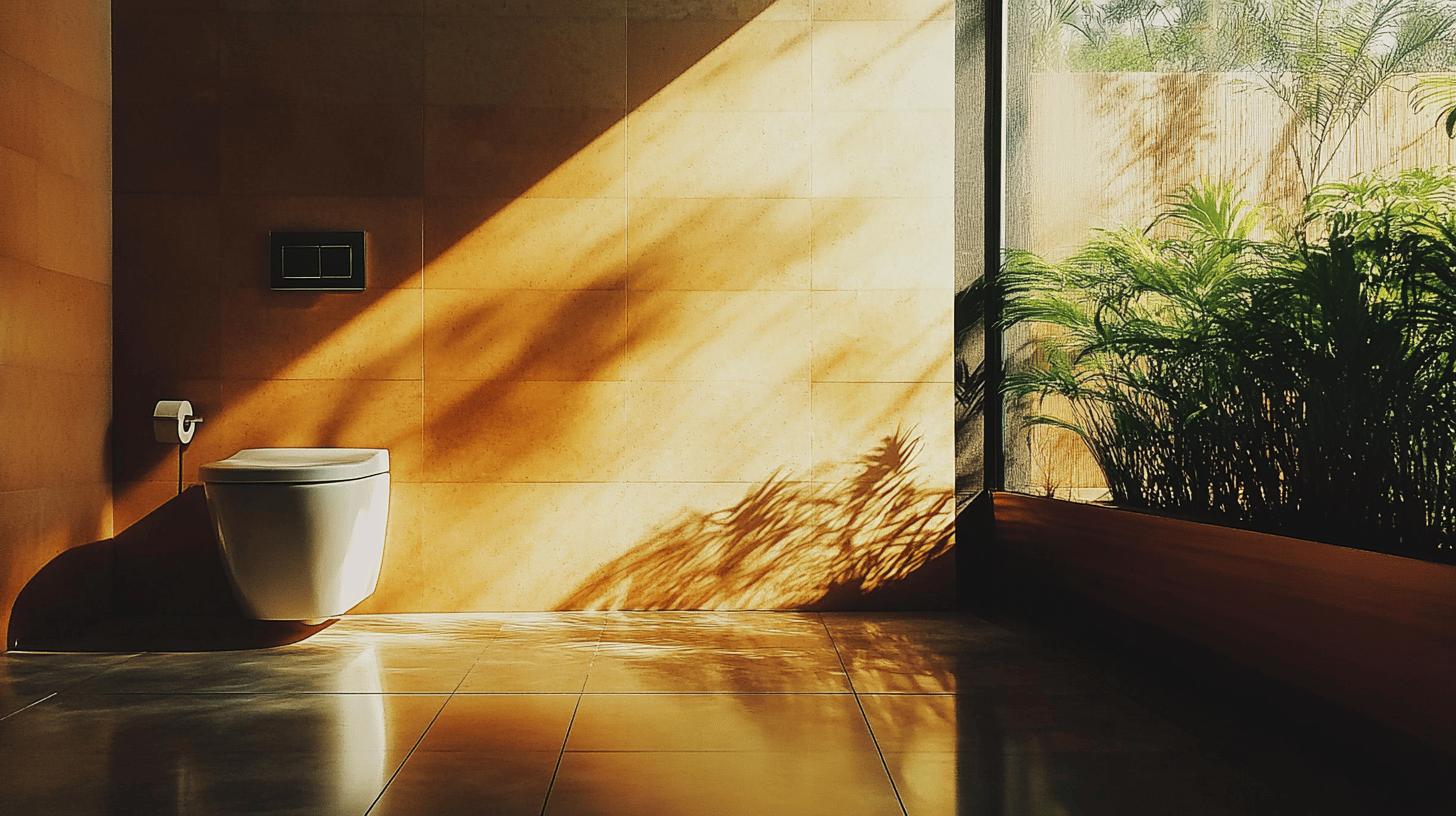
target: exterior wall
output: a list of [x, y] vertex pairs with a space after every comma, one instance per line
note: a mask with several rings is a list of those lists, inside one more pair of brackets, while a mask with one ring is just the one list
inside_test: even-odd
[[[368, 2], [222, 0], [221, 5], [116, 2], [117, 274], [116, 483], [119, 530], [152, 512], [175, 493], [175, 461], [149, 438], [148, 408], [159, 397], [191, 398], [207, 420], [187, 456], [185, 479], [195, 482], [198, 465], [246, 447], [335, 445], [389, 447], [395, 485], [384, 576], [367, 612], [613, 607], [789, 607], [872, 593], [945, 554], [954, 468], [952, 372], [954, 19], [951, 0], [569, 0], [375, 0]], [[266, 287], [269, 229], [349, 227], [369, 230], [369, 291], [345, 296], [273, 292]], [[916, 466], [902, 483], [893, 478], [912, 438]], [[904, 445], [880, 448], [899, 428]]]
[[66, 550], [111, 535], [111, 493], [106, 454], [111, 398], [111, 289], [110, 3], [105, 0], [7, 0], [0, 9], [0, 632], [5, 632], [18, 594], [44, 565]]

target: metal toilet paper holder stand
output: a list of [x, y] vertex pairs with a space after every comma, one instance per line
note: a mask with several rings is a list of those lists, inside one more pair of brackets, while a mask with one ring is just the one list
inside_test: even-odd
[[184, 486], [184, 452], [191, 441], [199, 425], [204, 421], [203, 417], [194, 414], [189, 400], [161, 400], [155, 405], [153, 415], [154, 436], [158, 442], [177, 445], [178, 481], [178, 495], [182, 493]]

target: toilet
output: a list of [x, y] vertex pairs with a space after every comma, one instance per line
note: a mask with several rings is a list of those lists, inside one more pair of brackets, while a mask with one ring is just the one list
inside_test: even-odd
[[381, 567], [389, 501], [389, 459], [387, 450], [346, 448], [260, 448], [242, 450], [228, 458], [201, 466], [201, 475], [210, 512], [232, 586], [249, 615], [260, 620], [318, 621], [343, 614], [373, 593]]

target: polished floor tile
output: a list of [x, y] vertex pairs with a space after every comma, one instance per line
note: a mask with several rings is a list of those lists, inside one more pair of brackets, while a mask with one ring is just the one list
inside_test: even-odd
[[113, 654], [12, 653], [0, 655], [0, 814], [430, 814], [873, 814], [1003, 816], [1432, 813], [1456, 812], [1438, 774], [1396, 777], [1377, 761], [1340, 764], [1315, 738], [1262, 713], [1177, 691], [1173, 681], [1044, 633], [956, 615], [614, 612], [347, 616], [293, 645], [244, 651]]
[[536, 816], [540, 814], [560, 755], [558, 750], [538, 752], [513, 750], [501, 753], [465, 751], [417, 751], [393, 780], [374, 808], [369, 811], [370, 816], [477, 816], [482, 813], [497, 816]]
[[741, 814], [795, 814], [833, 816], [893, 816], [902, 813], [879, 757], [872, 752], [826, 750], [817, 752], [773, 753], [632, 752], [566, 753], [545, 810], [548, 816], [606, 816], [673, 813], [677, 816], [737, 816]]
[[567, 751], [743, 751], [757, 752], [874, 751], [875, 747], [854, 695], [766, 694], [653, 694], [649, 695], [583, 695], [566, 746]]

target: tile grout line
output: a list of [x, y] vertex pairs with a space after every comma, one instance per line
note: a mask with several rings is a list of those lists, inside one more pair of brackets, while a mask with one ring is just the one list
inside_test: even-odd
[[902, 816], [909, 816], [897, 784], [885, 758], [883, 749], [874, 733], [873, 728], [863, 707], [861, 699], [840, 653], [837, 642], [825, 621], [822, 613], [816, 613], [827, 637], [828, 637], [845, 677], [867, 730], [876, 749], [877, 755], [899, 805]]
[[0, 717], [0, 722], [19, 714], [58, 696], [59, 692], [52, 692], [18, 709]]
[[562, 745], [545, 794], [540, 812], [541, 816], [545, 816], [558, 774], [563, 761], [571, 730], [585, 694], [585, 689], [589, 680], [591, 668], [600, 649], [602, 639], [605, 633], [606, 624], [604, 619], [602, 628], [598, 633], [592, 659], [589, 663], [570, 718], [563, 738]]
[[407, 764], [438, 720], [444, 709], [457, 693], [487, 650], [494, 641], [499, 638], [500, 631], [498, 627], [482, 648], [471, 665], [461, 676], [454, 689], [446, 695], [445, 700], [391, 775], [388, 781], [384, 784], [366, 812], [365, 816], [372, 812], [392, 784]]

